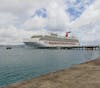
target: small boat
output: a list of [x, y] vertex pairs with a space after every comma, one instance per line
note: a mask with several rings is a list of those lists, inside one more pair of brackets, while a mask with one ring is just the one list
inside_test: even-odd
[[11, 47], [6, 47], [7, 50], [12, 49]]

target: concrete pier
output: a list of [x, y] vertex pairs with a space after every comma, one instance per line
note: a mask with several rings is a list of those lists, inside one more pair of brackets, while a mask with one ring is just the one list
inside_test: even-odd
[[56, 72], [51, 73], [38, 77], [34, 78], [31, 80], [26, 81], [19, 83], [15, 83], [11, 85], [10, 85], [2, 88], [100, 88], [100, 57], [94, 60], [90, 61], [89, 61], [85, 63], [78, 65], [76, 65], [68, 69], [64, 69]]
[[37, 47], [40, 49], [69, 49], [67, 50], [71, 49], [78, 50], [76, 49], [81, 50], [95, 50], [99, 49], [100, 51], [100, 46], [69, 46], [67, 47]]

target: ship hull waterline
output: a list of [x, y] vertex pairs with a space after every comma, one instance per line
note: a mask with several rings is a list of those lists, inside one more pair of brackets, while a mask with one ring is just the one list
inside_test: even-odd
[[54, 48], [60, 49], [61, 48], [65, 48], [78, 47], [80, 45], [76, 44], [78, 45], [63, 45], [55, 46], [57, 45], [54, 46], [50, 45], [52, 46], [45, 45], [35, 42], [25, 42], [23, 43], [29, 47], [38, 48], [46, 49], [47, 48], [52, 48], [56, 49]]

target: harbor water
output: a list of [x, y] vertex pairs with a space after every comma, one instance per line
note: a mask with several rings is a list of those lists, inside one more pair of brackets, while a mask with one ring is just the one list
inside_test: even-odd
[[90, 60], [95, 59], [98, 57], [100, 57], [100, 50], [75, 50], [59, 49], [36, 49], [25, 47], [14, 47], [11, 49], [6, 49], [6, 47], [0, 47], [0, 86], [5, 86], [9, 84], [16, 83], [14, 82], [19, 82], [24, 80], [28, 80], [41, 75], [46, 74], [50, 72], [54, 72], [58, 70], [65, 69], [63, 68], [68, 68], [76, 64], [79, 64]]

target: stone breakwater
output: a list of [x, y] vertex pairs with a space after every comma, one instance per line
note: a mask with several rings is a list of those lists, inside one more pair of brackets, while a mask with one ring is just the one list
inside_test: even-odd
[[100, 88], [100, 58], [97, 58], [97, 59], [90, 61], [87, 62], [79, 65], [74, 66], [68, 69], [65, 69], [55, 72], [40, 76], [41, 77], [37, 77], [30, 80], [21, 82], [22, 83], [15, 83], [11, 85], [4, 87], [2, 88]]

